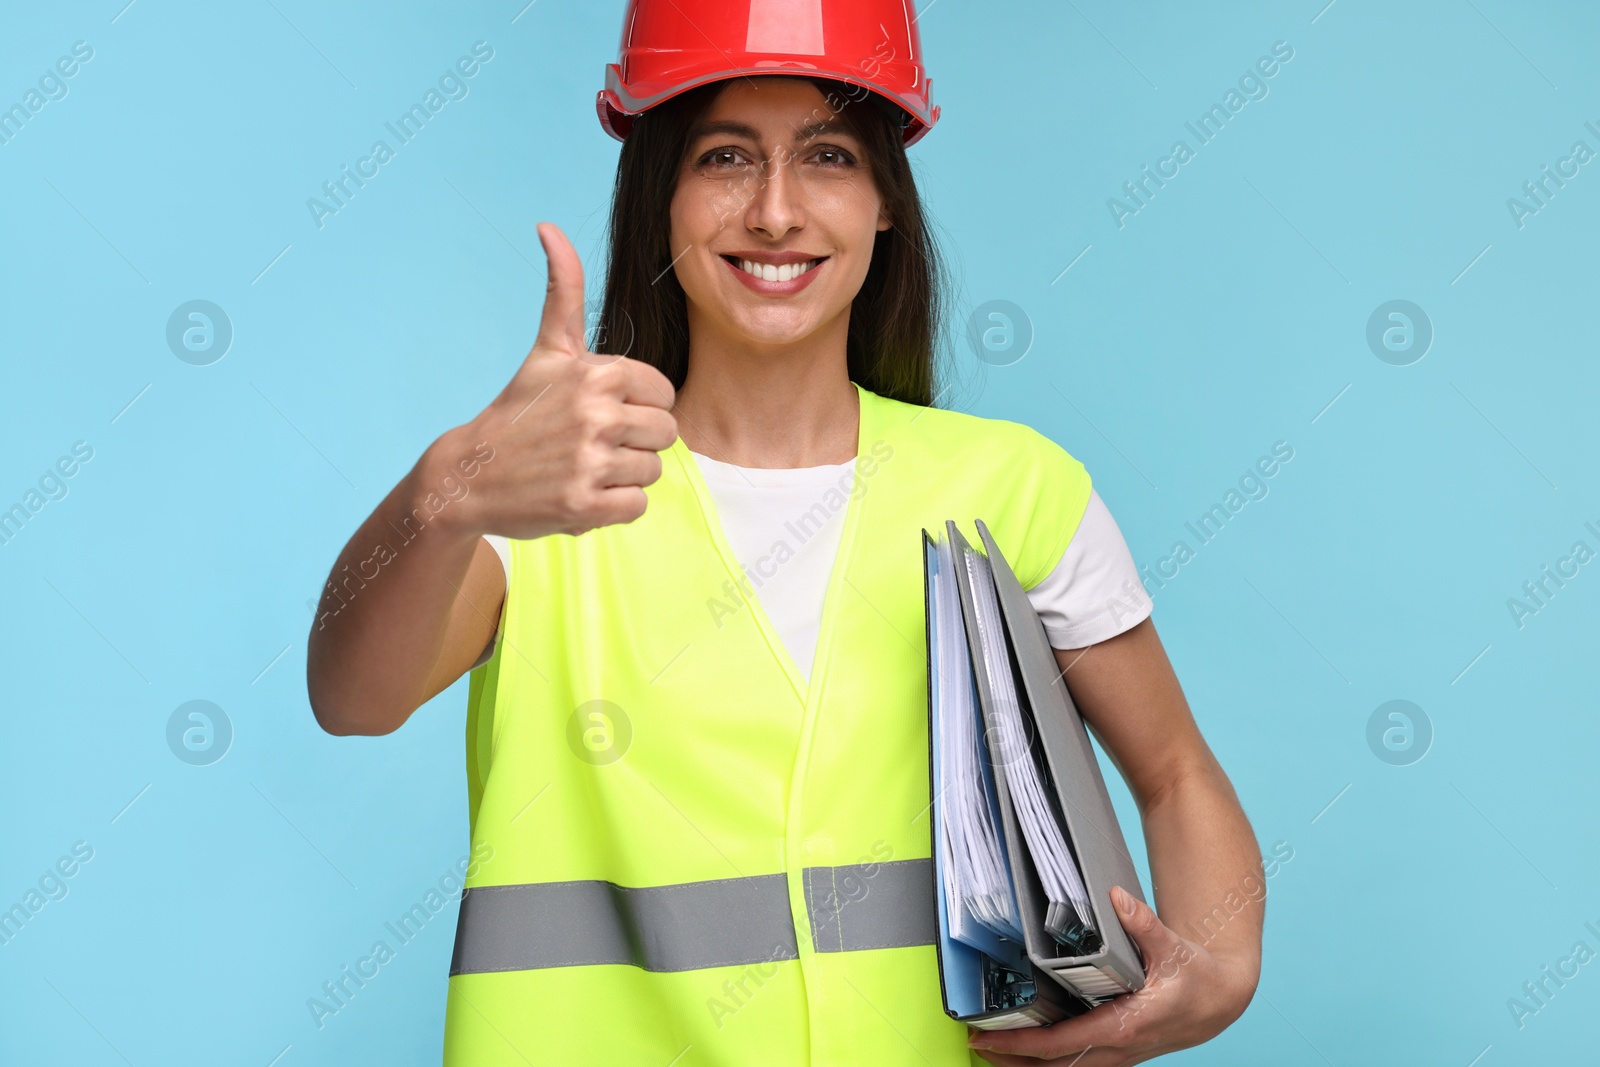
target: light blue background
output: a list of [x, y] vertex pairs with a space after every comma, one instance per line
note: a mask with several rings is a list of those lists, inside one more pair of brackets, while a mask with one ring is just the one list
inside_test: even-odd
[[[912, 154], [960, 287], [958, 317], [995, 298], [1024, 308], [1035, 338], [1025, 358], [996, 367], [957, 347], [965, 380], [948, 405], [1036, 425], [1085, 462], [1141, 565], [1151, 565], [1278, 440], [1295, 456], [1155, 597], [1155, 620], [1201, 726], [1236, 786], [1264, 848], [1287, 841], [1295, 856], [1271, 881], [1262, 984], [1245, 1018], [1212, 1043], [1171, 1058], [1185, 1064], [1530, 1064], [1592, 1055], [1600, 964], [1590, 964], [1519, 1030], [1506, 1003], [1600, 924], [1594, 657], [1600, 564], [1590, 563], [1519, 629], [1506, 602], [1600, 523], [1593, 344], [1600, 163], [1589, 164], [1519, 229], [1505, 202], [1600, 124], [1600, 10], [1578, 2], [1010, 3], [934, 0], [919, 18], [943, 121]], [[79, 39], [95, 56], [0, 152], [0, 348], [4, 361], [0, 508], [15, 502], [80, 439], [95, 455], [0, 553], [5, 635], [0, 907], [10, 907], [78, 840], [95, 855], [0, 953], [0, 1061], [87, 1064], [433, 1063], [439, 1059], [453, 904], [319, 1030], [305, 1005], [467, 851], [461, 682], [389, 738], [331, 738], [315, 726], [303, 683], [308, 606], [344, 540], [436, 435], [472, 417], [503, 386], [533, 340], [544, 283], [535, 222], [561, 224], [596, 276], [617, 146], [597, 128], [592, 99], [617, 40], [620, 4], [562, 1], [332, 6], [297, 0], [220, 4], [7, 4], [0, 25], [0, 106], [10, 106]], [[495, 58], [320, 230], [304, 204], [480, 39]], [[1170, 145], [1278, 40], [1295, 51], [1256, 99], [1119, 230], [1105, 203]], [[164, 341], [168, 315], [192, 298], [223, 306], [236, 333], [226, 358], [201, 368], [177, 360]], [[1436, 331], [1427, 357], [1403, 368], [1378, 360], [1364, 340], [1368, 315], [1391, 298], [1419, 303]], [[192, 698], [224, 707], [236, 735], [220, 763], [190, 767], [166, 747], [167, 717]], [[1391, 698], [1418, 703], [1436, 732], [1425, 759], [1393, 767], [1368, 749], [1367, 718]]]

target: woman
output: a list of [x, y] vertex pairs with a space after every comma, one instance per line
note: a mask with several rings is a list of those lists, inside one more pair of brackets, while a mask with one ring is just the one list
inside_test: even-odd
[[[550, 278], [537, 341], [514, 379], [477, 418], [440, 436], [357, 532], [336, 565], [309, 650], [308, 681], [316, 718], [332, 734], [386, 734], [470, 668], [468, 767], [473, 853], [450, 976], [447, 1063], [786, 1064], [1130, 1064], [1211, 1038], [1244, 1011], [1258, 979], [1261, 910], [1219, 911], [1261, 869], [1251, 832], [1227, 779], [1199, 735], [1152, 625], [1127, 550], [1080, 463], [1029, 427], [933, 408], [938, 271], [903, 148], [934, 125], [911, 6], [900, 0], [632, 0], [622, 54], [599, 101], [603, 126], [624, 141], [615, 191], [598, 355], [585, 339], [582, 265], [559, 229], [540, 225]], [[1048, 1028], [974, 1034], [942, 1013], [935, 953], [921, 920], [931, 874], [920, 531], [950, 519], [984, 519], [1046, 622], [1072, 696], [1127, 780], [1140, 807], [1160, 910], [1111, 894], [1150, 971], [1145, 989]], [[1106, 595], [1137, 600], [1126, 616], [1104, 609]]]

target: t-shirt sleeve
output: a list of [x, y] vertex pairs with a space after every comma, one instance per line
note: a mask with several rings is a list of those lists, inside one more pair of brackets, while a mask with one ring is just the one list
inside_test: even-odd
[[496, 552], [500, 559], [505, 572], [509, 575], [510, 567], [510, 551], [508, 538], [501, 535], [486, 534], [482, 537]]
[[1112, 514], [1092, 488], [1086, 510], [1059, 563], [1046, 578], [1027, 592], [1044, 625], [1053, 648], [1083, 648], [1124, 632], [1152, 614], [1153, 603], [1141, 582], [1130, 551]]
[[[510, 568], [510, 551], [508, 538], [500, 535], [486, 534], [482, 537], [495, 551], [500, 559], [504, 571], [509, 580]], [[474, 669], [489, 661], [492, 657], [500, 637], [498, 622], [494, 636], [487, 645], [476, 662], [468, 669]]]

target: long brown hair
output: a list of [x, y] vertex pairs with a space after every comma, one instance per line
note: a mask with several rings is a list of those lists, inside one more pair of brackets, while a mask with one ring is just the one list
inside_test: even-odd
[[[857, 136], [892, 228], [877, 233], [867, 276], [850, 309], [846, 360], [850, 379], [878, 395], [926, 406], [933, 404], [944, 295], [940, 256], [925, 218], [896, 119], [867, 90], [840, 82], [811, 78], [842, 122]], [[636, 119], [621, 151], [612, 198], [606, 283], [596, 342], [627, 346], [621, 353], [655, 366], [679, 389], [687, 373], [689, 343], [686, 297], [671, 268], [670, 209], [690, 132], [728, 81], [700, 86], [654, 107]]]

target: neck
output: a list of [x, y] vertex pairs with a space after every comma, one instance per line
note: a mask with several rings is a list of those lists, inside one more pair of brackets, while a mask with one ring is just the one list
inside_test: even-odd
[[691, 306], [688, 368], [673, 409], [681, 438], [690, 450], [727, 463], [759, 468], [794, 468], [847, 462], [857, 456], [859, 410], [856, 391], [848, 375], [846, 339], [849, 311], [799, 343], [761, 347], [734, 341], [698, 322]]

